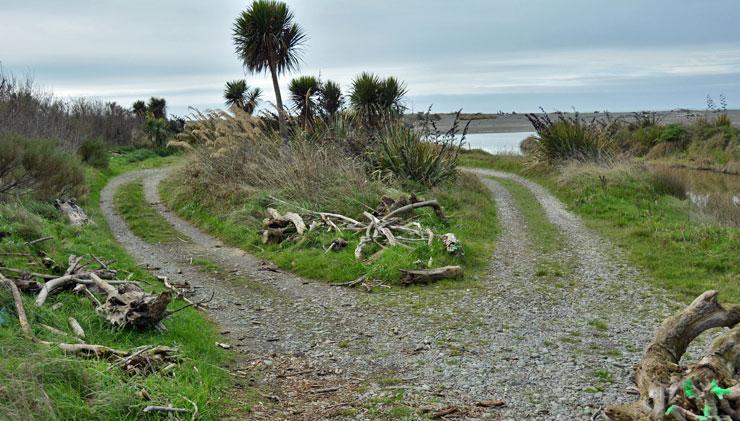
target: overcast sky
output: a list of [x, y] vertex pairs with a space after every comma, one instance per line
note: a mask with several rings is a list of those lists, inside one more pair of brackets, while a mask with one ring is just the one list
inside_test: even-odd
[[[705, 95], [725, 93], [731, 107], [740, 107], [740, 6], [737, 0], [412, 0], [297, 0], [288, 2], [309, 37], [300, 71], [282, 78], [284, 86], [292, 75], [313, 74], [339, 81], [346, 90], [355, 74], [368, 69], [383, 76], [394, 75], [408, 83], [408, 106], [418, 111], [432, 104], [437, 112], [461, 108], [471, 112], [530, 111], [542, 106], [549, 110], [625, 110], [703, 107]], [[274, 99], [268, 76], [245, 74], [234, 52], [230, 33], [234, 19], [249, 2], [226, 0], [1, 0], [0, 5], [0, 61], [5, 71], [20, 75], [31, 73], [38, 84], [66, 96], [93, 96], [125, 104], [154, 95], [167, 98], [172, 113], [185, 114], [189, 105], [201, 108], [221, 107], [224, 81], [245, 77], [251, 85], [263, 87], [268, 101]]]

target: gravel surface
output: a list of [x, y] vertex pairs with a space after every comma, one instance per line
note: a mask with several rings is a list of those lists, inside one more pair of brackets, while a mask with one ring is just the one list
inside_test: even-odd
[[[593, 419], [605, 405], [634, 399], [628, 392], [633, 366], [658, 323], [676, 306], [661, 293], [649, 288], [616, 249], [590, 231], [553, 196], [538, 185], [514, 175], [486, 170], [475, 170], [496, 198], [501, 232], [489, 275], [474, 288], [411, 290], [396, 287], [386, 292], [367, 294], [357, 290], [336, 287], [267, 268], [261, 261], [238, 249], [228, 247], [172, 214], [160, 202], [156, 186], [169, 173], [167, 169], [132, 172], [113, 179], [101, 194], [101, 207], [115, 237], [141, 263], [156, 269], [155, 273], [190, 282], [197, 287], [196, 300], [216, 293], [207, 310], [236, 348], [252, 354], [297, 356], [309, 360], [311, 365], [349, 379], [362, 379], [368, 386], [356, 397], [361, 403], [403, 387], [408, 406], [437, 408], [456, 404], [468, 418], [517, 419]], [[182, 233], [182, 240], [172, 244], [147, 244], [134, 235], [114, 209], [112, 195], [121, 184], [143, 178], [147, 200]], [[507, 177], [526, 186], [533, 192], [564, 239], [561, 249], [550, 255], [540, 254], [532, 246], [526, 223], [506, 189], [488, 177]], [[561, 262], [570, 269], [557, 284], [535, 272], [539, 262]], [[199, 270], [192, 259], [207, 259], [218, 264], [232, 280]], [[488, 398], [506, 401], [504, 408], [477, 409], [475, 403]], [[304, 413], [304, 419], [321, 417]]]

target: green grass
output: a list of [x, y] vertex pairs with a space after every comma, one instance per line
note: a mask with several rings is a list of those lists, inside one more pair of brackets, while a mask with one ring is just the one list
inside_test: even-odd
[[533, 175], [526, 173], [522, 158], [506, 157], [502, 159], [491, 155], [477, 159], [479, 166], [522, 174], [547, 187], [574, 212], [584, 219], [586, 224], [624, 250], [631, 261], [648, 275], [649, 281], [655, 285], [673, 292], [679, 300], [689, 301], [710, 288], [720, 291], [720, 299], [727, 302], [740, 302], [740, 242], [740, 230], [702, 221], [693, 217], [691, 206], [687, 201], [657, 191], [647, 174], [635, 171], [622, 175], [615, 172], [606, 174], [607, 184], [606, 189], [596, 175], [584, 174], [561, 182], [558, 171]]
[[121, 215], [133, 233], [148, 243], [167, 243], [178, 241], [179, 234], [168, 221], [161, 216], [145, 199], [142, 180], [130, 182], [119, 187], [114, 196], [114, 202], [117, 210]]
[[[171, 377], [157, 375], [131, 377], [116, 369], [110, 370], [106, 361], [65, 356], [56, 348], [33, 343], [21, 337], [11, 297], [5, 288], [0, 288], [0, 363], [0, 419], [139, 419], [142, 407], [153, 404], [191, 407], [183, 396], [195, 401], [204, 419], [219, 419], [223, 405], [228, 404], [229, 374], [221, 367], [230, 360], [230, 355], [213, 344], [219, 339], [215, 326], [193, 309], [182, 311], [163, 322], [168, 330], [163, 333], [112, 329], [95, 311], [86, 299], [64, 292], [50, 297], [41, 309], [33, 305], [34, 296], [24, 295], [24, 304], [36, 337], [51, 341], [62, 341], [39, 326], [43, 323], [68, 332], [67, 317], [75, 317], [87, 332], [87, 342], [125, 349], [146, 344], [177, 346], [185, 359]], [[0, 242], [0, 253], [46, 253], [63, 267], [69, 254], [84, 255], [93, 254], [107, 260], [116, 260], [115, 268], [133, 273], [133, 277], [157, 288], [157, 281], [139, 267], [113, 239], [98, 206], [100, 190], [110, 178], [129, 170], [155, 167], [173, 162], [177, 157], [152, 156], [144, 152], [126, 152], [112, 157], [109, 169], [104, 171], [89, 169], [87, 175], [91, 193], [82, 204], [95, 223], [79, 228], [72, 227], [61, 220], [52, 205], [35, 203], [0, 205], [0, 230], [11, 234]], [[36, 257], [2, 256], [2, 262], [11, 267], [25, 267], [40, 272], [45, 270]], [[23, 242], [46, 235], [54, 236], [54, 240], [27, 247]], [[137, 395], [142, 388], [148, 392], [153, 401], [145, 401]], [[61, 309], [51, 310], [55, 303], [62, 303]], [[178, 307], [184, 303], [178, 301], [171, 306]]]
[[[241, 248], [273, 262], [280, 267], [308, 278], [321, 279], [331, 282], [341, 282], [353, 280], [364, 274], [372, 278], [394, 283], [399, 277], [399, 269], [415, 267], [414, 263], [417, 259], [426, 262], [432, 257], [434, 267], [450, 264], [463, 264], [469, 280], [485, 272], [492, 252], [497, 230], [495, 205], [489, 191], [475, 177], [464, 174], [456, 182], [423, 193], [424, 197], [433, 197], [439, 200], [444, 208], [449, 220], [448, 224], [441, 223], [431, 211], [418, 210], [419, 222], [439, 233], [454, 232], [463, 245], [466, 254], [463, 259], [451, 256], [443, 250], [442, 243], [436, 240], [432, 247], [422, 244], [413, 251], [398, 247], [389, 248], [371, 263], [356, 261], [353, 252], [359, 240], [359, 235], [346, 232], [340, 234], [319, 230], [308, 233], [298, 242], [285, 242], [279, 245], [263, 245], [260, 240], [260, 226], [267, 206], [276, 206], [262, 193], [256, 193], [247, 200], [237, 203], [213, 202], [206, 193], [193, 192], [188, 186], [179, 185], [177, 176], [165, 181], [160, 190], [163, 200], [177, 213], [230, 245]], [[348, 246], [339, 252], [324, 252], [330, 243], [339, 236], [348, 241]], [[277, 206], [279, 211], [296, 210]]]
[[522, 214], [527, 225], [527, 231], [531, 242], [537, 249], [544, 253], [551, 253], [557, 251], [562, 243], [563, 239], [561, 234], [557, 227], [550, 222], [542, 206], [532, 192], [526, 187], [520, 183], [509, 179], [496, 177], [491, 177], [507, 189], [514, 201], [516, 206]]

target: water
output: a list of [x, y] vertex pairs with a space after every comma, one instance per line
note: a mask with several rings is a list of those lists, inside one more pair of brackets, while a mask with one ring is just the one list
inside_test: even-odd
[[711, 219], [723, 225], [740, 228], [740, 176], [714, 172], [671, 167], [663, 165], [654, 165], [654, 170], [663, 174], [667, 174], [674, 178], [683, 185], [687, 198], [697, 210]]
[[522, 140], [534, 134], [534, 132], [512, 132], [508, 133], [484, 133], [468, 134], [465, 140], [469, 149], [481, 149], [492, 154], [521, 154], [519, 146]]

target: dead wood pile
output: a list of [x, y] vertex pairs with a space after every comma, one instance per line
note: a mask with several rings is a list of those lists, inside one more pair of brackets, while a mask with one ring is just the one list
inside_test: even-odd
[[[640, 393], [639, 400], [631, 404], [608, 407], [605, 414], [612, 420], [740, 420], [740, 305], [722, 305], [717, 301], [717, 291], [707, 291], [694, 300], [689, 306], [664, 321], [636, 367], [635, 380]], [[712, 342], [706, 355], [699, 361], [686, 367], [680, 365], [681, 358], [692, 341], [705, 331], [714, 328], [724, 328]]]
[[[452, 254], [462, 256], [462, 246], [453, 233], [447, 233], [442, 235], [436, 234], [430, 229], [421, 225], [417, 220], [414, 210], [422, 208], [431, 208], [439, 220], [446, 224], [447, 219], [441, 206], [436, 200], [420, 200], [413, 195], [396, 199], [383, 197], [380, 204], [371, 212], [364, 211], [362, 221], [337, 213], [304, 211], [303, 216], [293, 212], [282, 214], [272, 208], [266, 209], [267, 216], [263, 221], [262, 241], [266, 244], [277, 244], [286, 241], [297, 241], [307, 232], [324, 229], [339, 234], [347, 233], [361, 236], [354, 251], [355, 259], [360, 260], [366, 259], [366, 251], [372, 244], [380, 249], [369, 257], [371, 261], [375, 259], [388, 247], [402, 247], [412, 249], [415, 245], [424, 244], [431, 246], [436, 239], [443, 241], [446, 250]], [[339, 250], [346, 246], [346, 240], [337, 239], [327, 248], [327, 252]]]

